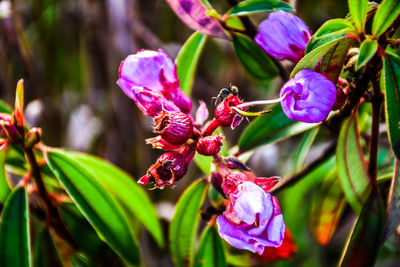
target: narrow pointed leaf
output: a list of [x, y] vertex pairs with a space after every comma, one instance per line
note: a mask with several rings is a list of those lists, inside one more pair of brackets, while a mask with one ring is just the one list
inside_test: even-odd
[[353, 19], [354, 24], [355, 24], [358, 29], [363, 30], [367, 14], [368, 0], [348, 0], [349, 9]]
[[372, 26], [372, 31], [373, 35], [378, 36], [382, 35], [398, 17], [400, 14], [400, 0], [383, 0], [379, 6], [374, 18]]
[[288, 4], [284, 2], [276, 0], [247, 0], [249, 1], [245, 1], [241, 2], [232, 8], [227, 12], [230, 16], [243, 16], [263, 12], [281, 10], [290, 11], [294, 11], [294, 8], [292, 7]]
[[357, 127], [357, 119], [354, 114], [343, 123], [339, 136], [336, 153], [336, 160], [338, 172], [342, 187], [346, 197], [355, 212], [359, 214], [364, 203], [371, 189], [371, 186], [364, 159], [361, 147], [359, 133]]
[[[351, 22], [345, 19], [332, 19], [324, 23], [313, 35], [307, 44], [305, 52], [307, 54], [321, 45], [329, 41], [340, 38], [348, 34], [356, 34], [356, 30]], [[322, 41], [326, 39], [328, 41]]]
[[364, 206], [347, 243], [344, 249], [341, 261], [340, 262], [340, 266], [346, 267], [363, 266], [373, 266], [377, 256], [382, 239], [385, 216], [383, 204], [377, 193], [372, 193]]
[[47, 160], [51, 169], [64, 187], [72, 199], [82, 212], [86, 218], [97, 232], [117, 253], [127, 261], [133, 264], [139, 264], [139, 249], [128, 224], [127, 219], [112, 198], [100, 183], [86, 170], [76, 161], [60, 152], [54, 151], [47, 152]]
[[182, 91], [189, 95], [191, 94], [192, 87], [199, 58], [202, 51], [207, 38], [207, 36], [199, 32], [194, 32], [189, 38], [182, 47], [178, 55], [176, 60], [177, 68], [177, 73], [180, 83], [180, 87]]
[[18, 187], [11, 193], [6, 202], [2, 212], [0, 228], [0, 260], [1, 266], [8, 267], [27, 267], [31, 266], [30, 236], [29, 225], [29, 215], [28, 200], [26, 192], [24, 188]]
[[63, 266], [60, 256], [55, 245], [54, 241], [47, 228], [43, 228], [40, 232], [35, 241], [34, 254], [34, 267], [44, 267]]
[[347, 54], [353, 43], [353, 40], [344, 38], [329, 50], [324, 56], [321, 62], [321, 73], [326, 73], [327, 77], [334, 83], [336, 84], [343, 67]]
[[200, 210], [203, 204], [209, 186], [205, 180], [198, 180], [192, 184], [189, 188], [187, 188], [180, 198], [177, 204], [175, 213], [170, 225], [170, 229], [169, 233], [171, 254], [176, 267], [187, 266], [191, 266], [194, 262], [194, 251], [196, 242], [196, 238], [200, 217]]
[[0, 203], [4, 203], [6, 200], [10, 192], [10, 186], [8, 182], [6, 170], [5, 172], [5, 151], [3, 150], [4, 151], [0, 151]]
[[314, 70], [317, 65], [326, 53], [340, 41], [346, 38], [344, 37], [340, 37], [342, 38], [335, 39], [325, 43], [317, 48], [306, 54], [297, 64], [293, 70], [290, 76], [292, 79], [296, 73], [303, 69], [307, 69]]
[[239, 60], [242, 65], [250, 74], [256, 78], [263, 80], [268, 80], [273, 78], [279, 74], [279, 70], [268, 54], [261, 49], [254, 41], [243, 35], [239, 34], [235, 34], [233, 40], [233, 46], [236, 54]]
[[160, 222], [155, 209], [146, 193], [140, 186], [135, 183], [133, 178], [117, 167], [97, 157], [87, 154], [78, 152], [63, 150], [62, 153], [76, 160], [84, 168], [95, 177], [98, 182], [120, 203], [123, 210], [126, 209], [126, 212], [132, 215], [140, 221], [149, 231], [157, 242], [160, 247], [164, 247], [164, 240]]
[[198, 250], [196, 256], [195, 267], [204, 267], [208, 266], [219, 267], [223, 267], [227, 266], [224, 249], [223, 246], [222, 241], [215, 226], [207, 226], [203, 232], [199, 242]]
[[204, 34], [222, 38], [229, 39], [226, 34], [222, 26], [218, 22], [217, 20], [207, 15], [208, 8], [199, 0], [166, 0], [172, 9], [181, 20], [189, 27]]
[[331, 239], [336, 228], [346, 203], [346, 200], [338, 178], [336, 169], [328, 173], [318, 191], [313, 196], [311, 203], [310, 225], [311, 231], [319, 244], [324, 245], [328, 244]]
[[298, 122], [290, 119], [283, 113], [282, 108], [280, 104], [275, 104], [271, 109], [273, 110], [271, 112], [260, 116], [251, 123], [245, 130], [242, 134], [239, 140], [239, 150], [243, 152], [256, 147], [260, 145], [276, 142], [300, 133], [313, 128], [320, 124], [306, 123]]
[[378, 44], [377, 40], [367, 39], [363, 41], [360, 47], [360, 50], [359, 55], [357, 61], [355, 65], [355, 69], [357, 70], [364, 66], [364, 65], [368, 63], [368, 62], [375, 54], [378, 48]]
[[381, 86], [385, 93], [385, 103], [386, 123], [388, 127], [388, 132], [390, 144], [393, 151], [397, 159], [400, 160], [400, 129], [399, 125], [400, 119], [400, 57], [393, 54], [388, 53], [384, 59], [384, 67], [381, 74]]
[[396, 229], [400, 224], [400, 165], [398, 160], [396, 160], [395, 165], [394, 172], [391, 184], [390, 191], [388, 198], [387, 211], [387, 221], [385, 227], [383, 242], [384, 240], [385, 242]]
[[319, 128], [315, 128], [305, 133], [299, 143], [299, 145], [295, 152], [293, 157], [294, 167], [294, 171], [298, 171], [301, 170], [304, 164], [307, 155], [309, 150], [315, 139], [319, 131]]
[[15, 105], [15, 117], [17, 121], [17, 124], [22, 127], [24, 126], [24, 118], [23, 114], [24, 104], [24, 83], [22, 79], [18, 81], [18, 82], [16, 90]]

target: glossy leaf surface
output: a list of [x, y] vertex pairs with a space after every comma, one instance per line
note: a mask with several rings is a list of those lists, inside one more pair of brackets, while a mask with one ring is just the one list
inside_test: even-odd
[[4, 151], [0, 151], [0, 203], [4, 203], [6, 200], [10, 192], [10, 186], [8, 182], [6, 170], [5, 172], [5, 151], [3, 150]]
[[378, 36], [382, 35], [398, 17], [400, 14], [400, 0], [383, 0], [379, 6], [374, 18], [372, 26], [372, 31], [373, 35]]
[[197, 233], [200, 217], [200, 210], [205, 199], [206, 194], [208, 191], [208, 183], [204, 180], [198, 180], [185, 190], [185, 191], [181, 196], [177, 204], [175, 213], [170, 225], [170, 229], [169, 233], [171, 254], [175, 265], [178, 267], [192, 265], [194, 262], [194, 253]]
[[338, 222], [346, 204], [346, 200], [338, 178], [336, 168], [328, 173], [320, 187], [314, 194], [311, 203], [310, 226], [312, 232], [319, 244], [324, 245], [328, 244], [331, 239], [333, 234], [336, 229]]
[[254, 77], [262, 80], [266, 80], [271, 79], [278, 75], [279, 71], [275, 64], [267, 53], [262, 50], [254, 41], [245, 36], [240, 34], [236, 34], [233, 39], [233, 44], [235, 52], [240, 62], [245, 69]]
[[288, 4], [284, 2], [276, 0], [247, 0], [249, 1], [244, 1], [239, 3], [228, 11], [227, 13], [231, 16], [243, 16], [263, 12], [281, 10], [289, 11], [293, 11], [294, 9]]
[[315, 128], [305, 133], [299, 143], [298, 147], [295, 152], [293, 158], [294, 165], [294, 169], [295, 171], [299, 171], [303, 167], [304, 163], [305, 160], [309, 150], [315, 139], [319, 131], [319, 128]]
[[100, 184], [120, 203], [122, 208], [126, 209], [127, 213], [134, 215], [149, 231], [157, 242], [159, 246], [164, 247], [164, 242], [163, 235], [160, 223], [155, 209], [145, 191], [138, 185], [134, 181], [129, 175], [117, 167], [97, 157], [88, 154], [65, 150], [61, 153], [63, 153], [79, 162], [80, 165], [93, 175]]
[[290, 119], [283, 113], [282, 108], [280, 104], [277, 104], [272, 107], [272, 112], [262, 115], [253, 121], [251, 123], [245, 130], [242, 134], [240, 138], [238, 143], [240, 151], [245, 151], [256, 147], [257, 146], [274, 142], [281, 140], [300, 133], [310, 129], [320, 124], [316, 124], [299, 122]]
[[344, 249], [342, 258], [339, 266], [347, 267], [360, 266], [373, 266], [377, 256], [381, 242], [385, 218], [383, 203], [377, 194], [372, 193], [363, 207], [360, 215], [357, 221], [345, 248]]
[[218, 267], [222, 267], [227, 266], [224, 249], [223, 246], [222, 241], [215, 226], [207, 226], [204, 230], [200, 239], [195, 262], [195, 267], [211, 266]]
[[89, 172], [79, 165], [79, 163], [62, 153], [55, 151], [51, 151], [47, 153], [47, 159], [50, 167], [70, 196], [96, 231], [119, 255], [132, 264], [137, 264], [139, 261], [139, 249], [127, 222], [127, 219], [112, 198], [104, 188]]
[[342, 187], [346, 197], [353, 209], [358, 215], [361, 211], [362, 207], [365, 202], [371, 188], [370, 182], [367, 171], [361, 147], [359, 133], [357, 127], [357, 118], [353, 115], [343, 123], [339, 136], [336, 153], [336, 159], [338, 172]]
[[207, 38], [207, 36], [199, 32], [194, 32], [189, 38], [182, 47], [178, 55], [176, 60], [177, 68], [177, 74], [179, 79], [180, 85], [181, 90], [188, 95], [192, 94], [191, 93], [192, 87], [199, 58], [202, 51]]
[[397, 159], [400, 160], [400, 129], [399, 125], [400, 119], [400, 57], [393, 54], [388, 53], [384, 59], [384, 67], [381, 73], [381, 86], [385, 93], [385, 103], [386, 123], [388, 127], [388, 133], [391, 147]]
[[32, 266], [31, 259], [30, 241], [29, 220], [29, 211], [27, 194], [24, 188], [18, 187], [9, 196], [4, 206], [1, 217], [0, 232], [0, 260], [1, 266], [8, 267], [27, 267]]
[[363, 30], [367, 14], [368, 0], [348, 0], [348, 2], [350, 13], [355, 24], [357, 28]]
[[36, 237], [34, 251], [34, 267], [46, 267], [63, 266], [62, 262], [59, 255], [54, 241], [47, 228], [43, 228], [39, 233], [40, 234]]
[[367, 64], [369, 60], [373, 57], [376, 52], [378, 48], [378, 44], [377, 40], [367, 39], [363, 41], [360, 47], [360, 51], [359, 54], [355, 67], [356, 70], [360, 69], [362, 67]]
[[388, 197], [387, 212], [387, 221], [385, 227], [383, 242], [384, 240], [385, 242], [396, 229], [400, 224], [400, 166], [399, 161], [395, 160], [395, 165], [394, 172], [393, 176]]

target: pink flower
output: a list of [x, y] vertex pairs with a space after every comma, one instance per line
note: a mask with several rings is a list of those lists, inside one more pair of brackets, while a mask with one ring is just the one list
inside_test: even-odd
[[151, 105], [146, 107], [144, 110], [139, 105], [144, 106], [139, 102], [140, 98], [138, 94], [145, 92], [151, 95], [146, 103], [160, 106], [158, 102], [168, 106], [167, 110], [172, 110], [171, 105], [174, 105], [179, 110], [185, 113], [189, 113], [191, 109], [192, 105], [190, 98], [181, 91], [179, 87], [179, 81], [176, 72], [176, 66], [173, 62], [163, 50], [159, 49], [158, 51], [146, 50], [141, 50], [137, 53], [129, 56], [121, 62], [119, 70], [119, 78], [117, 83], [127, 96], [133, 99], [139, 107], [147, 115], [154, 116], [152, 112], [147, 112], [148, 108], [154, 110], [159, 108], [152, 108]]

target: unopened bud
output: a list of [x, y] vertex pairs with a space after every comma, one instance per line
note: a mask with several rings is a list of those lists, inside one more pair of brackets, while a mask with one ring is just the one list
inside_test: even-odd
[[210, 180], [212, 187], [213, 185], [214, 190], [220, 194], [225, 198], [227, 198], [227, 197], [222, 189], [223, 177], [220, 173], [216, 172], [212, 172], [210, 176]]
[[26, 135], [26, 137], [24, 143], [25, 147], [31, 148], [32, 147], [36, 144], [39, 143], [42, 135], [42, 131], [41, 128], [38, 128], [34, 127], [36, 128], [31, 128]]
[[228, 168], [233, 169], [238, 169], [244, 171], [251, 171], [249, 167], [244, 163], [242, 162], [237, 158], [233, 156], [232, 156], [224, 158], [224, 161]]
[[203, 155], [210, 156], [217, 154], [220, 150], [223, 144], [221, 140], [224, 138], [221, 136], [205, 136], [207, 137], [203, 137], [199, 138], [197, 145], [197, 151], [198, 153]]
[[155, 118], [155, 125], [154, 132], [161, 135], [162, 138], [169, 143], [175, 145], [181, 145], [185, 143], [192, 136], [193, 132], [193, 126], [191, 118], [186, 114], [182, 112], [172, 112], [164, 111], [161, 115]]
[[230, 95], [224, 99], [216, 108], [214, 116], [222, 127], [227, 127], [231, 125], [233, 120], [236, 113], [232, 109], [231, 107], [244, 103], [236, 96], [238, 95]]

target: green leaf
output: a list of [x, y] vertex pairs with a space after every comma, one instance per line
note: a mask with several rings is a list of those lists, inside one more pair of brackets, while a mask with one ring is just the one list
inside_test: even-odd
[[372, 192], [362, 210], [349, 239], [344, 249], [340, 265], [345, 267], [349, 266], [373, 266], [377, 256], [382, 239], [385, 216], [383, 204], [377, 193]]
[[78, 152], [63, 150], [62, 153], [74, 159], [94, 177], [119, 203], [124, 212], [126, 209], [127, 217], [131, 214], [135, 216], [149, 231], [157, 242], [160, 247], [164, 247], [164, 240], [160, 222], [155, 209], [151, 202], [151, 200], [142, 188], [134, 182], [133, 178], [117, 167], [97, 157], [87, 154]]
[[361, 211], [362, 206], [365, 202], [371, 188], [371, 186], [364, 159], [360, 142], [360, 138], [357, 126], [357, 119], [354, 114], [344, 122], [339, 135], [336, 153], [336, 160], [339, 177], [346, 197], [355, 212], [359, 214]]
[[226, 13], [230, 15], [231, 16], [242, 16], [249, 15], [262, 12], [271, 11], [281, 10], [290, 11], [294, 11], [294, 8], [293, 8], [288, 4], [284, 2], [276, 0], [247, 0], [249, 1], [245, 1], [241, 2], [232, 8]]
[[0, 113], [12, 114], [13, 110], [12, 109], [7, 103], [2, 100], [0, 100]]
[[394, 172], [392, 180], [388, 197], [387, 212], [387, 219], [385, 227], [384, 236], [383, 241], [386, 241], [399, 225], [400, 223], [400, 183], [399, 185], [400, 179], [400, 168], [399, 161], [395, 159], [395, 165]]
[[205, 43], [207, 39], [207, 35], [205, 35], [199, 32], [195, 32], [189, 37], [180, 50], [176, 59], [177, 69], [177, 73], [180, 83], [180, 87], [182, 91], [188, 95], [192, 94], [191, 93], [192, 87], [199, 58], [202, 51]]
[[303, 69], [307, 69], [314, 70], [317, 65], [326, 53], [340, 41], [344, 40], [346, 38], [344, 37], [340, 37], [342, 38], [335, 39], [323, 44], [317, 48], [306, 54], [297, 64], [293, 70], [290, 77], [293, 78], [296, 73]]
[[372, 34], [376, 36], [379, 36], [383, 34], [390, 26], [396, 19], [400, 14], [400, 0], [383, 0], [379, 6], [374, 18], [372, 26]]
[[40, 232], [35, 241], [34, 252], [34, 267], [44, 267], [63, 266], [60, 256], [56, 247], [54, 241], [47, 228], [44, 227]]
[[357, 61], [355, 65], [355, 69], [357, 70], [364, 66], [364, 65], [368, 63], [368, 62], [375, 54], [378, 48], [378, 44], [377, 40], [367, 39], [363, 41], [360, 47], [360, 50], [359, 55]]
[[233, 46], [236, 54], [240, 62], [247, 71], [256, 78], [263, 80], [271, 79], [278, 75], [279, 71], [277, 67], [268, 54], [264, 51], [256, 44], [252, 40], [245, 36], [240, 34], [235, 34], [233, 37]]
[[325, 176], [326, 177], [320, 187], [315, 193], [311, 202], [310, 225], [311, 231], [319, 244], [324, 245], [328, 244], [336, 228], [346, 203], [346, 200], [338, 178], [336, 169], [334, 169]]
[[272, 110], [271, 112], [260, 116], [252, 122], [245, 130], [242, 134], [238, 142], [239, 148], [241, 152], [254, 148], [257, 146], [270, 143], [279, 141], [300, 133], [315, 127], [320, 124], [316, 124], [299, 122], [289, 119], [283, 112], [280, 104], [276, 104], [271, 108]]
[[315, 49], [321, 45], [325, 43], [342, 37], [348, 34], [357, 34], [356, 30], [351, 22], [345, 19], [333, 19], [324, 23], [313, 35], [307, 44], [305, 52], [306, 54]]
[[8, 182], [6, 170], [5, 172], [5, 151], [3, 150], [1, 151], [0, 152], [0, 203], [4, 203], [6, 200], [10, 192], [10, 186]]
[[368, 0], [348, 0], [349, 9], [353, 19], [354, 23], [358, 29], [363, 30], [364, 30], [364, 28], [367, 12]]
[[128, 224], [127, 219], [112, 198], [100, 183], [86, 170], [79, 165], [76, 161], [62, 153], [52, 149], [46, 156], [51, 169], [57, 177], [68, 193], [87, 219], [102, 238], [122, 257], [127, 261], [133, 264], [139, 264], [139, 249]]
[[22, 267], [31, 266], [30, 234], [29, 227], [29, 211], [27, 195], [25, 189], [21, 187], [17, 187], [10, 195], [7, 200], [3, 209], [0, 227], [0, 262], [3, 267]]
[[342, 70], [348, 52], [352, 45], [353, 41], [352, 39], [347, 39], [345, 38], [340, 41], [327, 52], [324, 56], [321, 62], [321, 73], [327, 73], [328, 77], [335, 85]]
[[388, 127], [388, 133], [391, 147], [398, 161], [400, 158], [400, 101], [400, 57], [393, 54], [387, 53], [384, 59], [384, 67], [381, 73], [381, 86], [385, 93], [385, 103], [386, 123]]
[[224, 249], [222, 243], [222, 241], [215, 226], [207, 226], [204, 231], [200, 239], [199, 244], [198, 250], [196, 256], [195, 266], [198, 267], [208, 266], [217, 267], [222, 267], [227, 266]]
[[294, 171], [298, 171], [301, 170], [304, 164], [307, 154], [319, 131], [319, 128], [315, 128], [305, 133], [299, 143], [298, 147], [294, 153], [293, 159], [294, 165]]
[[176, 205], [176, 210], [170, 225], [169, 238], [170, 236], [170, 248], [173, 261], [177, 267], [186, 266], [191, 266], [194, 262], [194, 251], [196, 242], [196, 238], [200, 217], [200, 210], [203, 204], [208, 188], [208, 183], [204, 180], [198, 180], [189, 187], [184, 192]]
[[208, 175], [209, 175], [211, 171], [212, 157], [208, 156], [205, 156], [198, 153], [196, 153], [194, 159], [193, 159], [196, 164], [203, 173], [203, 174]]

